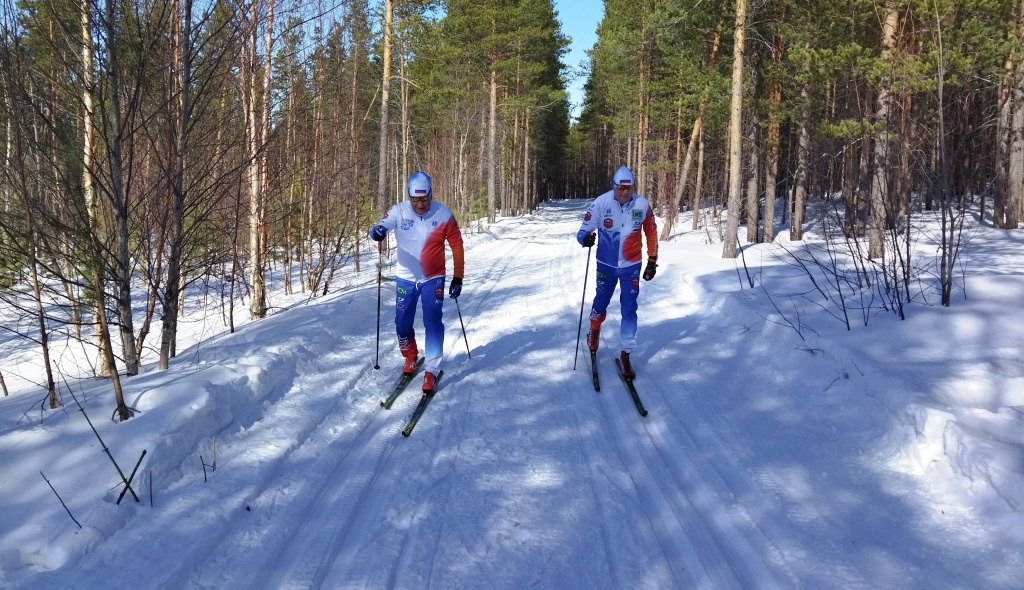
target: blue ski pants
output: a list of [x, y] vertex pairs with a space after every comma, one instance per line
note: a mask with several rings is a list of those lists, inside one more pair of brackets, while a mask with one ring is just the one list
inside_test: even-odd
[[639, 291], [641, 263], [622, 268], [611, 267], [598, 262], [596, 272], [596, 291], [590, 316], [591, 326], [598, 328], [605, 319], [607, 308], [618, 283], [620, 287], [620, 303], [621, 309], [620, 342], [621, 350], [631, 354], [636, 346], [636, 336], [638, 324], [637, 312], [638, 306], [637, 300]]
[[396, 311], [395, 320], [399, 342], [403, 356], [416, 356], [418, 352], [415, 336], [414, 322], [418, 303], [423, 302], [423, 324], [425, 329], [424, 370], [437, 374], [440, 367], [443, 352], [444, 328], [442, 317], [446, 276], [441, 276], [418, 283], [396, 277]]

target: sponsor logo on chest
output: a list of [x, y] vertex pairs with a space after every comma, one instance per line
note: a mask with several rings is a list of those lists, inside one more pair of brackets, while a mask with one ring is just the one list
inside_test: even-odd
[[402, 219], [401, 222], [401, 229], [404, 230], [408, 230], [412, 229], [414, 221], [411, 219]]

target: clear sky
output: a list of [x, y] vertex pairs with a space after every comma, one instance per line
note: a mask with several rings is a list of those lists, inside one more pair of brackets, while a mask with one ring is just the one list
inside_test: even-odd
[[570, 95], [571, 113], [574, 120], [579, 116], [583, 100], [584, 86], [586, 79], [580, 64], [587, 61], [586, 51], [592, 48], [597, 39], [596, 28], [603, 17], [604, 5], [603, 0], [553, 0], [565, 35], [571, 38], [571, 44], [565, 62], [569, 69], [569, 83], [567, 89]]

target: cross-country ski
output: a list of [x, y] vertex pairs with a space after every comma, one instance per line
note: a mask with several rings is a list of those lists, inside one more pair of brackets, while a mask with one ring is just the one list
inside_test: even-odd
[[633, 377], [626, 376], [623, 371], [623, 365], [619, 358], [615, 358], [615, 363], [619, 377], [629, 393], [636, 408], [641, 416], [647, 416], [648, 414], [642, 403], [635, 386]]
[[402, 393], [417, 374], [423, 363], [424, 358], [420, 358], [416, 363], [415, 368], [413, 372], [402, 372], [399, 376], [389, 393], [387, 398], [381, 402], [381, 406], [386, 409], [390, 409], [395, 401]]
[[402, 433], [405, 438], [410, 435], [422, 416], [427, 406], [437, 392], [437, 388], [440, 386], [440, 382], [444, 372], [440, 371], [436, 378], [434, 388], [428, 391], [423, 391], [422, 395], [415, 409]]

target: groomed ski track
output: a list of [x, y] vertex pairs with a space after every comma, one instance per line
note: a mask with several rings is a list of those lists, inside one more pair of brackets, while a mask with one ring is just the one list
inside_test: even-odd
[[[665, 459], [649, 431], [670, 437], [663, 411], [641, 420], [615, 373], [610, 354], [617, 342], [617, 312], [610, 315], [601, 394], [591, 388], [583, 349], [575, 373], [572, 366], [586, 252], [573, 239], [581, 216], [581, 203], [565, 203], [545, 208], [543, 215], [507, 220], [495, 227], [496, 236], [467, 252], [467, 288], [460, 302], [474, 359], [468, 360], [453, 301], [446, 302], [445, 380], [410, 439], [399, 436], [419, 396], [417, 379], [389, 411], [374, 412], [365, 429], [348, 443], [317, 456], [318, 468], [331, 470], [298, 513], [310, 515], [300, 526], [278, 525], [279, 531], [238, 530], [236, 543], [259, 535], [265, 556], [278, 562], [272, 577], [243, 584], [253, 588], [477, 588], [481, 587], [694, 588], [772, 587], [780, 571], [762, 560], [769, 545], [755, 529], [736, 524], [720, 500], [698, 509], [685, 492], [706, 486], [677, 473], [684, 457]], [[236, 585], [246, 574], [214, 559], [191, 576], [186, 587], [215, 587], [229, 580]], [[394, 372], [401, 365], [394, 353], [382, 366]], [[359, 383], [369, 398], [377, 395], [365, 376]], [[269, 542], [282, 548], [277, 556], [264, 546]], [[594, 289], [587, 285], [587, 310]], [[297, 471], [285, 478], [302, 479]]]
[[[218, 470], [207, 484], [195, 484], [194, 464], [161, 486], [162, 515], [116, 531], [78, 565], [83, 588], [113, 576], [132, 588], [652, 588], [845, 588], [911, 587], [923, 564], [935, 562], [938, 550], [919, 544], [905, 563], [886, 565], [849, 549], [850, 522], [794, 496], [794, 483], [751, 452], [756, 443], [725, 415], [727, 408], [707, 381], [692, 378], [738, 342], [738, 334], [720, 334], [698, 296], [665, 256], [657, 277], [640, 288], [640, 347], [634, 355], [637, 389], [650, 415], [639, 417], [611, 362], [618, 351], [618, 297], [613, 298], [600, 347], [601, 392], [593, 391], [584, 342], [573, 371], [586, 253], [574, 239], [586, 202], [554, 202], [530, 216], [504, 220], [469, 240], [465, 286], [460, 304], [473, 357], [469, 360], [453, 301], [445, 301], [445, 380], [410, 438], [400, 435], [420, 395], [418, 376], [389, 411], [379, 407], [385, 390], [402, 366], [393, 337], [393, 282], [384, 286], [380, 371], [373, 371], [376, 284], [319, 302], [317, 315], [300, 315], [295, 330], [345, 317], [346, 333], [304, 340], [273, 382], [262, 409], [245, 419], [236, 418], [218, 439]], [[172, 546], [189, 557], [177, 571], [147, 570], [144, 555]], [[190, 535], [189, 519], [224, 521], [219, 537]], [[872, 506], [885, 519], [900, 519], [899, 504]], [[591, 257], [585, 309], [593, 298], [594, 261]], [[846, 485], [863, 476], [831, 473]], [[651, 341], [676, 343], [660, 351], [645, 343]], [[259, 342], [257, 324], [249, 340]]]

